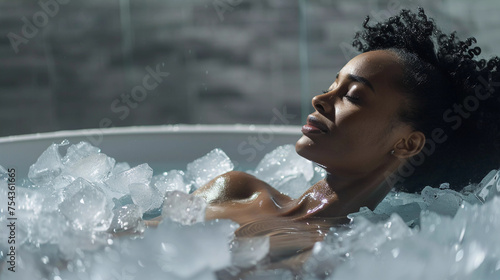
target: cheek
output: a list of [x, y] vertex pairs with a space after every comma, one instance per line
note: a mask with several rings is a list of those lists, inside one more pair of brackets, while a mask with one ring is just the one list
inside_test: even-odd
[[381, 148], [386, 146], [388, 137], [389, 130], [388, 127], [390, 123], [386, 116], [377, 117], [372, 115], [372, 116], [359, 115], [355, 117], [353, 116], [344, 120], [339, 128], [339, 138], [344, 142], [344, 146], [355, 153], [361, 153], [365, 154], [374, 152], [378, 152]]

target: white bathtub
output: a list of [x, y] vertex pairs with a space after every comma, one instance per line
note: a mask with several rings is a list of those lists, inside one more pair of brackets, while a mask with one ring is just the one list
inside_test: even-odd
[[6, 168], [13, 167], [18, 168], [18, 175], [26, 175], [30, 165], [34, 163], [43, 151], [52, 143], [59, 143], [65, 139], [73, 143], [81, 141], [86, 141], [100, 148], [102, 152], [120, 161], [128, 162], [132, 166], [142, 163], [148, 163], [156, 173], [173, 168], [184, 169], [186, 164], [204, 155], [214, 148], [221, 148], [236, 164], [241, 169], [255, 166], [266, 153], [281, 145], [295, 143], [301, 135], [300, 127], [296, 126], [233, 125], [165, 125], [163, 126], [150, 126], [64, 131], [4, 137], [0, 137], [0, 165]]

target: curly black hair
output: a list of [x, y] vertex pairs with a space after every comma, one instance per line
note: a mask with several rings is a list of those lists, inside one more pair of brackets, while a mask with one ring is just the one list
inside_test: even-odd
[[394, 186], [400, 190], [416, 192], [429, 185], [435, 187], [447, 181], [453, 189], [458, 190], [472, 182], [477, 182], [491, 170], [499, 167], [500, 163], [499, 131], [500, 115], [500, 95], [497, 90], [500, 85], [500, 59], [496, 56], [488, 60], [478, 58], [482, 50], [476, 46], [476, 39], [472, 37], [463, 41], [458, 38], [455, 32], [447, 35], [438, 29], [433, 19], [428, 17], [421, 7], [416, 14], [406, 9], [385, 21], [370, 26], [368, 15], [363, 24], [364, 29], [356, 33], [352, 45], [361, 52], [377, 50], [390, 50], [400, 58], [405, 68], [400, 87], [409, 101], [409, 105], [403, 107], [399, 114], [399, 120], [412, 125], [414, 129], [424, 133], [427, 140], [422, 152], [412, 158], [398, 170], [398, 182]]

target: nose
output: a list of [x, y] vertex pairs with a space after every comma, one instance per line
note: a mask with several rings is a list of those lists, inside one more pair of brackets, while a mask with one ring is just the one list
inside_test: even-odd
[[312, 103], [313, 107], [320, 113], [323, 114], [327, 114], [331, 112], [333, 108], [333, 97], [332, 95], [327, 93], [328, 94], [318, 95], [314, 97], [313, 96]]

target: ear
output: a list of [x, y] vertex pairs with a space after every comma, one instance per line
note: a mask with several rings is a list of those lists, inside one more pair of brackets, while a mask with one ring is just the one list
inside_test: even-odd
[[419, 153], [423, 149], [426, 139], [425, 135], [419, 131], [414, 131], [409, 134], [407, 138], [402, 138], [395, 144], [394, 149], [394, 156], [402, 159], [411, 157]]

